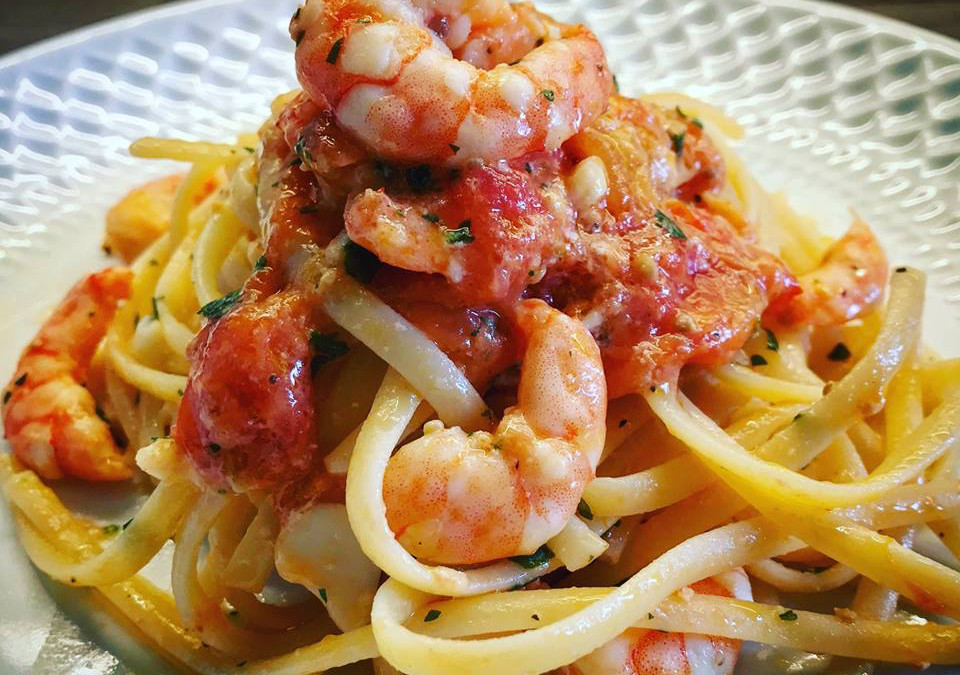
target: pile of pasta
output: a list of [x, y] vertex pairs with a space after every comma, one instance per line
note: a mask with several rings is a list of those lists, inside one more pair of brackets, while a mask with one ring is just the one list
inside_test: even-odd
[[[327, 469], [347, 474], [346, 507], [354, 536], [387, 578], [377, 591], [367, 626], [340, 633], [317, 598], [287, 605], [269, 604], [260, 593], [272, 570], [277, 523], [265, 496], [221, 494], [191, 482], [168, 432], [186, 384], [188, 344], [200, 328], [198, 309], [240, 287], [261, 254], [255, 194], [257, 137], [243, 137], [235, 145], [146, 139], [133, 145], [134, 155], [192, 163], [175, 199], [170, 229], [135, 260], [132, 298], [120, 308], [96, 357], [104, 366], [108, 413], [122, 428], [153, 489], [139, 513], [123, 528], [105, 527], [68, 511], [50, 488], [8, 454], [0, 456], [0, 475], [25, 549], [41, 571], [64, 584], [92, 587], [167, 657], [201, 673], [306, 674], [373, 659], [379, 673], [543, 673], [568, 665], [633, 626], [718, 636], [849, 658], [921, 664], [960, 662], [960, 626], [898, 612], [900, 597], [931, 614], [960, 619], [960, 573], [912, 549], [917, 534], [929, 528], [953, 555], [960, 556], [960, 360], [937, 360], [920, 345], [925, 278], [916, 269], [896, 268], [884, 309], [840, 328], [756, 336], [746, 351], [764, 354], [764, 372], [736, 363], [694, 372], [678, 386], [665, 385], [611, 402], [600, 476], [587, 486], [580, 511], [548, 545], [554, 555], [522, 565], [510, 560], [468, 569], [423, 564], [404, 550], [388, 527], [382, 491], [386, 463], [399, 444], [433, 418], [467, 424], [486, 410], [481, 397], [443, 353], [368, 289], [345, 278], [325, 295], [325, 311], [367, 348], [350, 353], [339, 381], [370, 390], [371, 410], [341, 416], [358, 424], [326, 458]], [[828, 242], [778, 198], [765, 193], [723, 143], [733, 185], [747, 213], [797, 274], [815, 267]], [[677, 592], [690, 583], [744, 566], [765, 603]], [[855, 591], [848, 607], [828, 615], [782, 606], [778, 594], [826, 594], [850, 583]], [[735, 125], [707, 105], [663, 94], [650, 100], [695, 111], [718, 140], [738, 135]], [[175, 543], [170, 592], [137, 574], [171, 538]], [[647, 467], [618, 476], [618, 459], [642, 447]], [[563, 567], [562, 587], [524, 588]], [[845, 360], [828, 359], [829, 347], [841, 342], [850, 352]], [[814, 571], [792, 563], [819, 559], [830, 561]], [[212, 180], [220, 189], [199, 197]]]

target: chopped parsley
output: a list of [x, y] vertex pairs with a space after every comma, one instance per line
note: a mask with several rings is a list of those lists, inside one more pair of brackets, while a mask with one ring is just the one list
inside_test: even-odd
[[2, 399], [3, 404], [5, 404], [9, 401], [12, 396], [12, 391], [8, 390], [6, 390], [3, 395], [3, 401]]
[[114, 534], [120, 531], [121, 527], [115, 524], [111, 524], [103, 527], [102, 529], [105, 534]]
[[437, 620], [441, 616], [441, 612], [436, 609], [430, 609], [426, 614], [424, 618], [424, 622], [431, 622]]
[[842, 362], [847, 360], [851, 357], [851, 353], [848, 347], [842, 342], [838, 342], [827, 355], [827, 358], [832, 361]]
[[671, 140], [674, 153], [678, 156], [682, 154], [684, 148], [684, 144], [686, 133], [685, 131], [678, 134], [668, 134]]
[[761, 355], [755, 354], [750, 356], [750, 362], [752, 366], [762, 366], [768, 364], [767, 360]]
[[553, 90], [544, 89], [541, 93], [548, 101], [553, 102], [555, 99], [555, 94]]
[[349, 346], [341, 340], [336, 333], [321, 333], [311, 329], [309, 336], [309, 343], [315, 354], [311, 362], [311, 373], [315, 375], [319, 368], [347, 354], [349, 350]]
[[798, 616], [793, 610], [787, 610], [777, 616], [782, 620], [787, 621], [793, 621], [797, 620]]
[[548, 546], [544, 544], [532, 554], [528, 555], [515, 556], [511, 556], [510, 560], [526, 569], [535, 569], [547, 564], [549, 560], [554, 557], [554, 553]]
[[155, 320], [159, 320], [160, 316], [158, 304], [158, 300], [162, 299], [162, 297], [152, 297], [151, 300], [153, 312], [151, 317]]
[[28, 378], [28, 373], [25, 372], [19, 377], [14, 381], [15, 386], [21, 386], [25, 384]]
[[309, 164], [314, 162], [312, 155], [306, 145], [305, 137], [301, 134], [295, 144], [293, 150], [299, 160], [303, 163]]
[[344, 39], [340, 37], [332, 46], [326, 58], [326, 62], [332, 65], [336, 63], [343, 45]]
[[767, 336], [767, 349], [776, 352], [779, 350], [779, 343], [777, 338], [774, 332], [770, 329], [764, 328], [764, 330]]
[[126, 530], [132, 523], [134, 519], [132, 518], [128, 520], [121, 526], [121, 530]]
[[265, 255], [261, 255], [256, 261], [254, 267], [254, 272], [258, 272], [264, 269], [268, 266], [268, 262]]
[[214, 443], [210, 443], [207, 447], [208, 450], [213, 453], [217, 453], [220, 452], [221, 448], [220, 444]]
[[533, 172], [533, 167], [531, 163], [530, 162], [526, 162], [524, 166], [525, 166], [525, 169], [528, 174], [532, 174]]
[[656, 226], [664, 230], [672, 237], [681, 240], [686, 240], [687, 238], [685, 234], [671, 217], [658, 209], [655, 213], [655, 222]]
[[305, 36], [306, 32], [305, 30], [300, 30], [297, 34], [295, 38], [295, 46], [299, 46]]
[[895, 269], [896, 274], [897, 273], [904, 273], [908, 270], [907, 269], [906, 267], [899, 267]]
[[580, 499], [577, 509], [579, 515], [587, 520], [593, 520], [593, 514], [591, 509], [588, 503], [584, 499]]
[[298, 208], [298, 212], [302, 214], [306, 214], [317, 213], [319, 210], [319, 206], [315, 204], [308, 204]]
[[460, 149], [460, 146], [451, 143], [449, 146], [454, 154], [458, 153]]
[[704, 126], [702, 122], [699, 118], [695, 118], [691, 121], [694, 126], [702, 130]]
[[620, 88], [617, 77], [614, 73], [612, 76], [612, 80], [614, 87], [615, 91], [618, 93], [620, 92]]
[[461, 222], [459, 226], [453, 229], [449, 228], [444, 228], [444, 239], [448, 245], [468, 244], [474, 241], [474, 237], [471, 231], [471, 222], [469, 219]]
[[219, 319], [223, 316], [241, 299], [242, 293], [242, 289], [237, 289], [227, 294], [221, 298], [209, 302], [199, 309], [198, 313], [210, 320], [215, 320]]
[[375, 275], [381, 264], [380, 260], [373, 253], [352, 241], [348, 240], [344, 246], [344, 266], [346, 273], [358, 281], [365, 284], [369, 283]]
[[317, 593], [322, 601], [322, 602], [326, 604], [328, 600], [327, 593], [325, 588], [318, 588]]
[[436, 224], [440, 222], [440, 218], [437, 214], [431, 213], [423, 213], [421, 217], [429, 222]]

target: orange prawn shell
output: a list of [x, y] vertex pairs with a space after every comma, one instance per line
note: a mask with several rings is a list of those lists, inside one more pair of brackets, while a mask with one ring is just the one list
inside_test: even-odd
[[22, 354], [11, 382], [4, 395], [3, 418], [5, 436], [18, 458], [45, 478], [53, 479], [68, 476], [89, 480], [124, 480], [132, 475], [131, 468], [126, 464], [106, 422], [102, 419], [94, 397], [86, 387], [93, 355], [108, 329], [120, 302], [129, 297], [132, 274], [128, 268], [117, 267], [91, 274], [73, 286]]

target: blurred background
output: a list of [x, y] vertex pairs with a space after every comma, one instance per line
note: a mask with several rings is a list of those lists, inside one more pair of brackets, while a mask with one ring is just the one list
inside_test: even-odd
[[[85, 25], [137, 10], [168, 3], [172, 0], [0, 0], [0, 54]], [[865, 9], [960, 39], [960, 0], [835, 0], [839, 3]]]

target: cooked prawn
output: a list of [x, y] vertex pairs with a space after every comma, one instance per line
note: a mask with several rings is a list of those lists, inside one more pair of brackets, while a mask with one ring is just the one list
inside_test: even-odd
[[103, 249], [116, 254], [129, 263], [140, 254], [145, 248], [169, 228], [171, 214], [176, 193], [183, 179], [183, 175], [177, 174], [151, 181], [133, 190], [111, 208], [106, 217], [106, 226]]
[[21, 357], [11, 382], [4, 393], [3, 420], [5, 435], [18, 459], [45, 478], [53, 479], [70, 476], [87, 480], [124, 480], [132, 475], [91, 392], [85, 387], [94, 353], [112, 320], [119, 302], [129, 296], [132, 274], [127, 268], [109, 268], [88, 276], [73, 287], [47, 320]]
[[527, 341], [516, 406], [507, 410], [496, 431], [468, 434], [459, 428], [426, 428], [427, 434], [401, 448], [388, 463], [384, 484], [388, 522], [402, 544], [415, 556], [446, 564], [471, 564], [519, 554], [530, 554], [558, 532], [575, 513], [584, 487], [592, 478], [603, 446], [605, 431], [606, 389], [598, 347], [584, 325], [539, 301], [521, 302], [516, 319]]
[[870, 311], [882, 300], [888, 277], [888, 262], [882, 246], [870, 228], [862, 221], [856, 220], [843, 237], [836, 241], [830, 248], [819, 266], [799, 279], [803, 293], [793, 298], [778, 317], [785, 322], [819, 325], [834, 325], [844, 323]]
[[[475, 158], [490, 160], [510, 159], [537, 150], [556, 148], [603, 112], [612, 89], [612, 79], [599, 40], [584, 26], [565, 26], [544, 37], [544, 42], [513, 65], [501, 64], [487, 71], [453, 57], [448, 46], [428, 27], [428, 14], [409, 0], [308, 0], [291, 21], [291, 34], [297, 43], [296, 58], [298, 78], [309, 96], [333, 109], [339, 123], [382, 156], [396, 160], [462, 163]], [[474, 3], [451, 4], [451, 8], [469, 16]]]
[[[739, 655], [740, 642], [731, 639], [691, 634], [668, 633], [640, 628], [630, 628], [610, 642], [577, 661], [567, 670], [573, 675], [732, 675]], [[681, 594], [690, 592], [752, 600], [752, 594], [748, 576], [739, 568], [730, 572], [699, 581], [684, 589]]]

